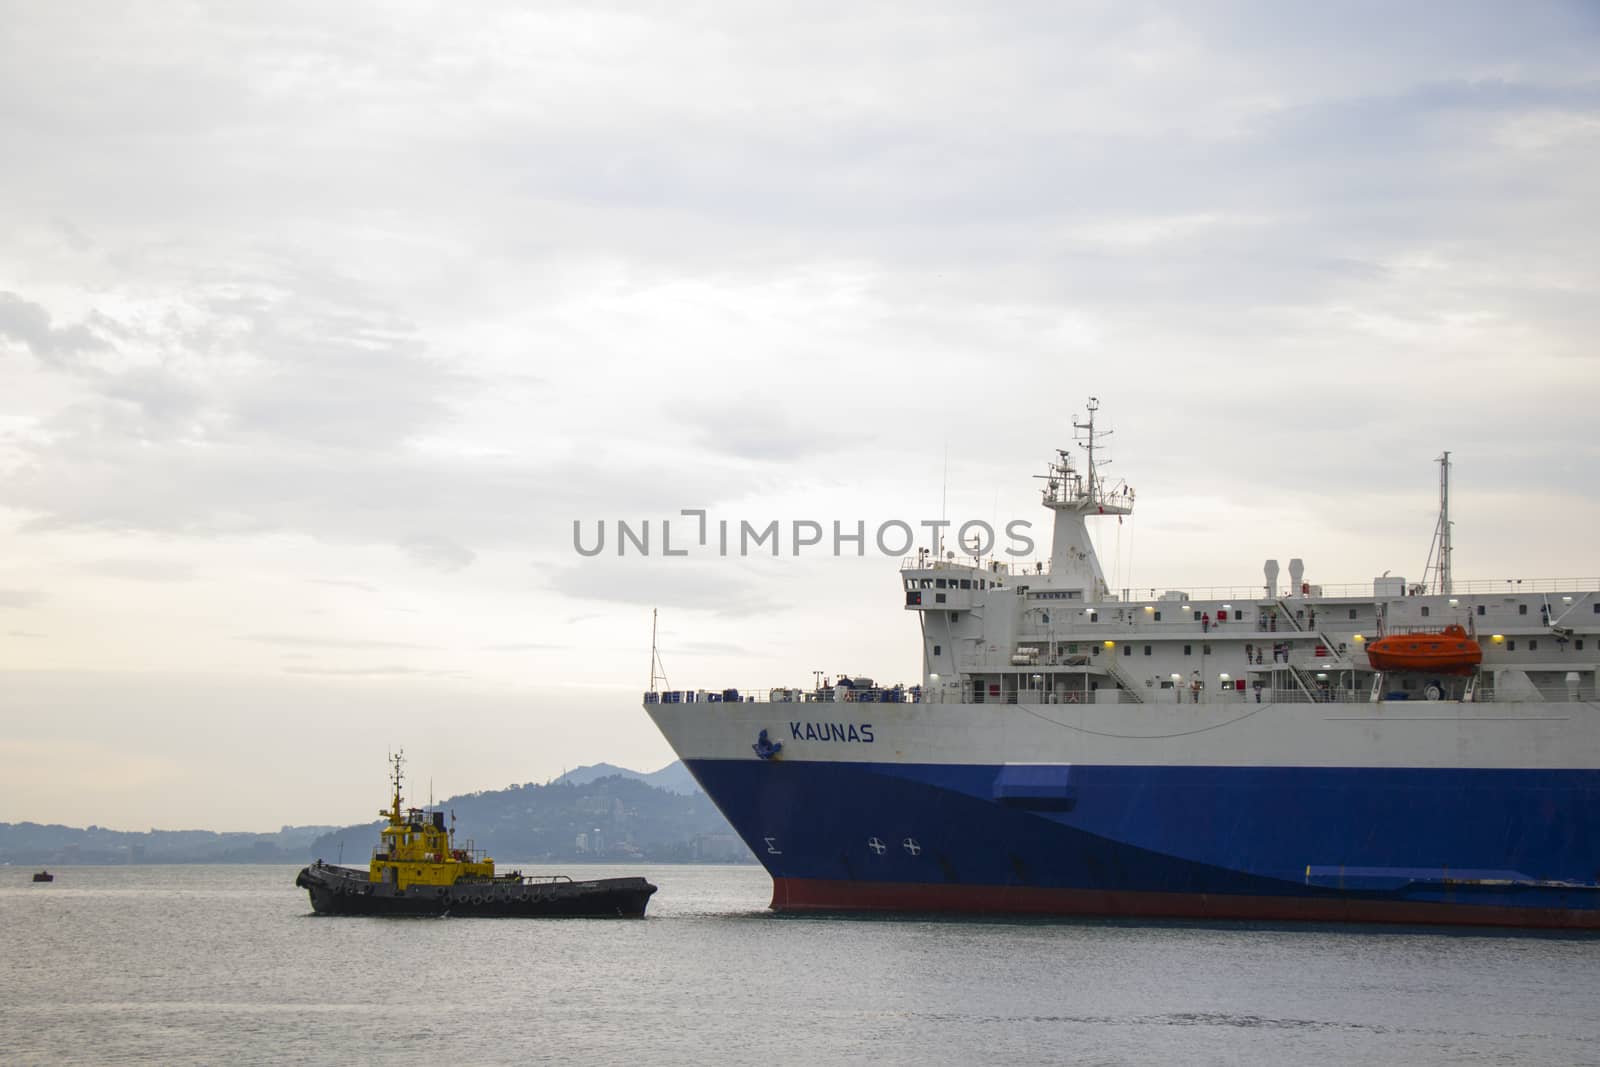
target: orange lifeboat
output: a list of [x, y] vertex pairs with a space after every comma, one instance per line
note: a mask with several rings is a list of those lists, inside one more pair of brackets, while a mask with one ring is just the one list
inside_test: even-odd
[[1366, 649], [1369, 660], [1374, 669], [1384, 671], [1409, 671], [1468, 675], [1482, 660], [1481, 645], [1460, 625], [1449, 625], [1442, 629], [1395, 634], [1369, 642]]

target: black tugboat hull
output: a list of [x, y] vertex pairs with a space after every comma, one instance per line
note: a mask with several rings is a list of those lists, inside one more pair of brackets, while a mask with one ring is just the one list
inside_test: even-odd
[[497, 917], [502, 918], [566, 917], [643, 917], [649, 898], [658, 888], [639, 876], [585, 881], [461, 883], [451, 886], [414, 885], [400, 891], [388, 884], [371, 882], [366, 871], [322, 865], [303, 868], [294, 883], [308, 891], [314, 912], [320, 915]]

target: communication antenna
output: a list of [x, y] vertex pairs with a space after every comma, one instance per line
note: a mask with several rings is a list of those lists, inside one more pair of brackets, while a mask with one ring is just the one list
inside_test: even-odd
[[1435, 532], [1428, 559], [1425, 565], [1423, 582], [1426, 587], [1430, 573], [1436, 577], [1438, 594], [1447, 595], [1453, 593], [1451, 571], [1451, 521], [1449, 517], [1449, 474], [1451, 466], [1449, 451], [1445, 451], [1436, 461], [1440, 466], [1440, 510]]
[[[1086, 405], [1089, 420], [1085, 423], [1080, 423], [1074, 418], [1073, 425], [1075, 431], [1082, 431], [1082, 435], [1076, 438], [1087, 453], [1087, 466], [1088, 491], [1090, 502], [1098, 504], [1101, 500], [1099, 474], [1095, 458], [1096, 441], [1110, 436], [1115, 431], [1096, 431], [1094, 423], [1099, 406], [1098, 398], [1091, 396]], [[1110, 461], [1104, 461], [1108, 466]]]
[[944, 446], [940, 524], [934, 547], [934, 554], [937, 559], [943, 556], [943, 534], [947, 517], [948, 485], [948, 439]]
[[658, 609], [652, 609], [651, 674], [650, 672], [649, 692], [653, 693], [657, 692], [657, 680], [664, 686], [670, 685], [660, 658], [657, 645], [657, 633]]

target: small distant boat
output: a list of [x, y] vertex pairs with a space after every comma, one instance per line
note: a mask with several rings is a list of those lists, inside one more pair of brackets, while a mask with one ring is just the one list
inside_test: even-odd
[[33, 874], [32, 879], [33, 883], [49, 883], [54, 881], [54, 876], [46, 870], [42, 870]]
[[1424, 672], [1469, 675], [1482, 661], [1482, 647], [1462, 626], [1452, 624], [1439, 629], [1392, 634], [1369, 642], [1366, 647], [1368, 658], [1374, 670]]
[[443, 915], [493, 917], [642, 917], [656, 887], [640, 876], [577, 881], [565, 876], [524, 877], [520, 872], [496, 875], [493, 859], [470, 847], [458, 848], [443, 811], [402, 807], [402, 754], [393, 757], [393, 796], [390, 808], [379, 813], [389, 819], [367, 870], [326, 864], [321, 860], [299, 871], [295, 884], [308, 891], [313, 909], [318, 914], [377, 916]]

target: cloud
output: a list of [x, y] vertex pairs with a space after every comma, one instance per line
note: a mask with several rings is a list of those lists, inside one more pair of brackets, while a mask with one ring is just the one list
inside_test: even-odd
[[0, 588], [0, 608], [28, 608], [33, 607], [42, 602], [46, 596], [43, 592], [36, 590]]
[[383, 665], [368, 667], [330, 668], [289, 666], [281, 668], [285, 674], [326, 677], [362, 678], [417, 677], [443, 678], [462, 677], [463, 671], [423, 669], [400, 665]]
[[444, 537], [430, 536], [409, 538], [401, 545], [413, 560], [424, 566], [447, 572], [459, 571], [470, 565], [477, 558], [476, 553]]
[[45, 638], [47, 634], [23, 630], [12, 630], [8, 632], [8, 636], [16, 638], [31, 639]]
[[104, 577], [151, 582], [182, 582], [194, 579], [194, 569], [190, 564], [167, 560], [125, 558], [121, 559], [104, 559], [86, 564], [82, 568], [84, 572]]
[[404, 649], [421, 650], [431, 647], [422, 644], [376, 640], [329, 638], [284, 634], [249, 634], [240, 636], [236, 639], [271, 645], [291, 647], [341, 649]]
[[340, 588], [346, 588], [368, 593], [379, 593], [379, 588], [369, 583], [354, 580], [336, 579], [309, 579], [309, 583]]
[[791, 602], [770, 592], [770, 578], [737, 560], [727, 559], [713, 561], [621, 559], [598, 557], [544, 572], [549, 589], [575, 599], [646, 606], [669, 605], [681, 610], [702, 610], [718, 615], [738, 617], [784, 611]]
[[564, 644], [539, 642], [521, 642], [519, 643], [496, 644], [481, 646], [485, 651], [510, 652], [563, 650], [572, 646]]
[[42, 306], [26, 300], [11, 291], [0, 291], [0, 336], [20, 343], [27, 347], [40, 362], [54, 366], [63, 367], [69, 366], [73, 357], [104, 349], [107, 343], [82, 324], [60, 327], [53, 326], [51, 314]]

